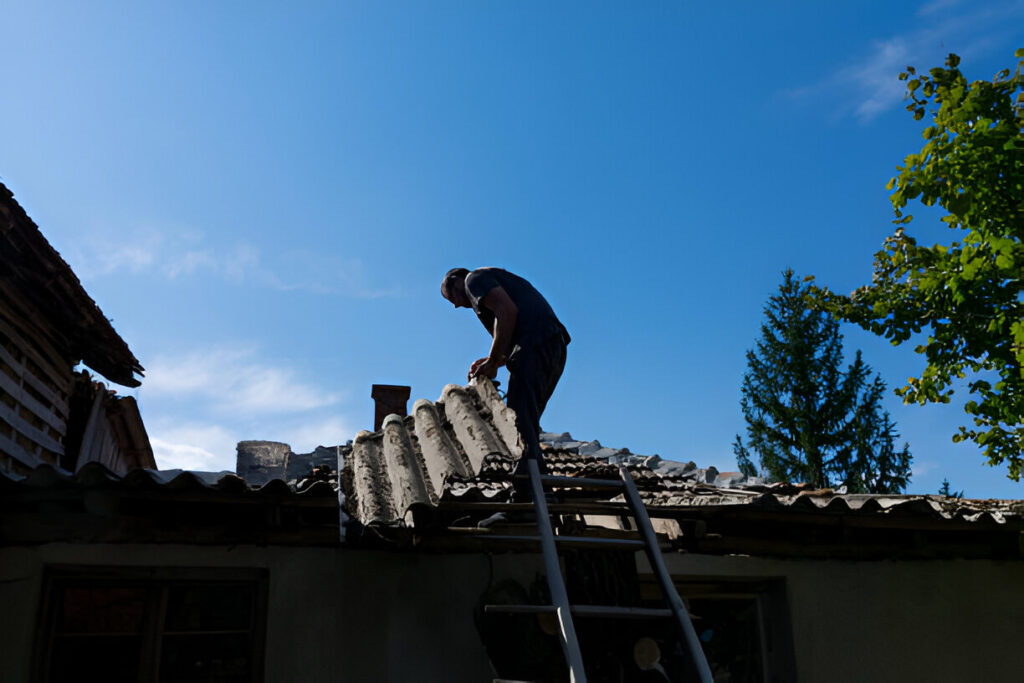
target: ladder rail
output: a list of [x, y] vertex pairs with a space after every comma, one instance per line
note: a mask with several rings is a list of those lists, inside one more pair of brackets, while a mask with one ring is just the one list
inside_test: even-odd
[[538, 461], [533, 458], [528, 458], [527, 465], [537, 518], [538, 530], [540, 534], [547, 581], [560, 628], [561, 643], [566, 663], [569, 669], [571, 683], [586, 683], [586, 675], [581, 652], [576, 634], [566, 587], [561, 572], [558, 552], [547, 507]]
[[[545, 483], [561, 484], [560, 478], [548, 477], [541, 474], [538, 460], [530, 458], [526, 463], [544, 563], [547, 583], [552, 599], [552, 606], [522, 606], [523, 611], [552, 611], [556, 614], [560, 632], [560, 640], [571, 683], [587, 683], [586, 673], [573, 619], [574, 608], [569, 601], [565, 582], [561, 572], [560, 557], [545, 494]], [[618, 464], [622, 488], [642, 539], [642, 544], [680, 636], [688, 651], [693, 672], [701, 683], [713, 683], [713, 677], [688, 612], [665, 566], [660, 547], [648, 513], [631, 474], [624, 463]], [[576, 606], [577, 617], [591, 611], [604, 614], [609, 609], [590, 606]]]
[[625, 464], [619, 462], [618, 467], [625, 489], [626, 499], [634, 515], [638, 529], [644, 541], [645, 551], [662, 591], [664, 598], [672, 612], [681, 637], [690, 652], [693, 667], [701, 683], [713, 683], [713, 677], [694, 627], [684, 604], [665, 566], [651, 521], [632, 476]]

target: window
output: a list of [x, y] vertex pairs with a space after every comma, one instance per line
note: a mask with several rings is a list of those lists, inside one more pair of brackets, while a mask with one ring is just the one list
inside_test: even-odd
[[711, 578], [706, 580], [689, 577], [676, 580], [676, 587], [686, 605], [716, 683], [772, 683], [795, 680], [795, 666], [784, 579]]
[[75, 570], [62, 568], [48, 572], [41, 623], [42, 634], [37, 649], [37, 681], [57, 683], [87, 680], [175, 683], [245, 683], [262, 680], [262, 645], [265, 628], [266, 572], [230, 570], [133, 570], [121, 568]]

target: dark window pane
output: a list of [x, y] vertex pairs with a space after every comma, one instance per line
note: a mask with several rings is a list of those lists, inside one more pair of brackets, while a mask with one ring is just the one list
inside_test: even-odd
[[228, 635], [168, 635], [163, 638], [161, 652], [160, 683], [243, 683], [251, 680], [251, 647], [249, 634], [232, 634]]
[[764, 680], [759, 621], [759, 611], [756, 599], [692, 599], [687, 602], [688, 609], [694, 617], [693, 623], [716, 682], [729, 683], [758, 683]]
[[251, 585], [211, 584], [172, 586], [169, 590], [167, 612], [164, 630], [172, 632], [198, 631], [245, 630], [250, 628], [254, 589]]
[[50, 656], [48, 681], [52, 683], [82, 683], [86, 681], [102, 681], [106, 683], [134, 683], [138, 680], [141, 640], [140, 636], [59, 636], [54, 639]]
[[61, 592], [57, 628], [57, 633], [87, 633], [126, 634], [139, 633], [142, 627], [146, 603], [146, 592], [145, 588], [65, 587]]
[[116, 583], [115, 579], [63, 578], [53, 581], [48, 620], [46, 674], [40, 680], [63, 682], [102, 681], [106, 683], [135, 682], [157, 674], [162, 682], [251, 683], [261, 657], [253, 652], [253, 628], [256, 617], [258, 583], [250, 581], [165, 581], [145, 577]]

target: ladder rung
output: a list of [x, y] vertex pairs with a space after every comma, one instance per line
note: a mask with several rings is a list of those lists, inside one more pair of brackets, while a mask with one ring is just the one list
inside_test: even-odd
[[[670, 609], [595, 605], [574, 605], [570, 608], [573, 616], [584, 617], [642, 618], [671, 618], [674, 614]], [[556, 607], [552, 605], [485, 605], [484, 612], [517, 614], [556, 613]]]
[[[542, 485], [548, 485], [566, 488], [599, 489], [605, 489], [622, 490], [624, 487], [623, 481], [616, 479], [603, 479], [580, 477], [572, 477], [549, 475], [542, 475], [540, 478]], [[518, 480], [529, 480], [528, 475], [516, 475], [514, 478]]]
[[[555, 542], [562, 545], [575, 546], [594, 546], [615, 547], [638, 550], [644, 548], [643, 540], [581, 536], [566, 536], [554, 536]], [[524, 535], [480, 534], [475, 538], [497, 541], [522, 542], [541, 542], [540, 536]]]

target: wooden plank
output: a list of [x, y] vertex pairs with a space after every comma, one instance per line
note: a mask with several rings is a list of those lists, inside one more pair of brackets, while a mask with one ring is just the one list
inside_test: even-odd
[[[438, 508], [443, 511], [464, 512], [517, 512], [526, 511], [533, 512], [535, 508], [532, 503], [512, 503], [501, 501], [478, 500], [474, 501], [463, 501], [456, 499], [445, 499], [438, 504]], [[612, 515], [619, 514], [630, 515], [631, 512], [625, 502], [597, 501], [580, 501], [576, 502], [548, 502], [548, 508], [552, 513], [573, 514], [597, 514]]]
[[64, 453], [64, 446], [26, 421], [11, 408], [4, 404], [0, 404], [0, 419], [4, 420], [18, 432], [28, 438], [35, 443], [53, 452], [60, 454]]
[[[574, 477], [547, 475], [542, 475], [541, 480], [541, 484], [546, 484], [553, 488], [568, 488], [591, 489], [599, 490], [603, 489], [622, 490], [624, 486], [622, 481], [618, 480], [589, 478], [583, 477]], [[524, 475], [519, 475], [513, 478], [520, 480], [528, 480], [528, 477]]]
[[27, 453], [22, 446], [5, 435], [0, 434], [0, 450], [15, 460], [30, 468], [34, 468], [40, 464], [39, 460], [35, 458], [33, 454]]
[[58, 541], [91, 542], [97, 543], [111, 542], [180, 543], [192, 545], [236, 545], [240, 543], [300, 546], [306, 545], [335, 547], [339, 545], [337, 526], [308, 527], [286, 530], [279, 530], [245, 523], [235, 517], [223, 522], [212, 520], [200, 527], [178, 523], [168, 527], [165, 519], [154, 525], [153, 515], [117, 515], [113, 517], [104, 517], [73, 511], [61, 510], [47, 513], [13, 511], [0, 517], [0, 537], [11, 543], [34, 543]]
[[71, 390], [72, 378], [71, 372], [68, 374], [67, 381], [61, 390], [63, 394], [57, 392], [48, 384], [29, 370], [27, 368], [22, 377], [22, 382], [41, 395], [55, 407], [57, 413], [66, 416], [69, 414], [69, 405], [67, 397]]
[[[661, 608], [594, 605], [575, 604], [571, 606], [571, 611], [574, 616], [583, 617], [606, 618], [634, 618], [638, 619], [659, 618], [669, 618], [673, 616], [672, 610]], [[556, 612], [555, 606], [551, 605], [488, 604], [484, 606], [484, 612], [493, 613], [520, 614], [552, 614]]]
[[[0, 280], [0, 295], [4, 295], [7, 301], [0, 301], [9, 304], [0, 308], [0, 330], [9, 337], [24, 351], [33, 356], [34, 361], [45, 366], [60, 366], [64, 360], [62, 355], [54, 345], [54, 339], [47, 333], [46, 328], [54, 328], [48, 320], [37, 318], [34, 310], [28, 310], [21, 304], [23, 300]], [[47, 343], [41, 347], [36, 343], [26, 343], [26, 336], [34, 341], [41, 338]]]
[[[17, 328], [17, 323], [9, 319], [7, 315], [0, 313], [0, 331], [10, 339], [18, 348], [22, 352], [46, 373], [50, 382], [59, 389], [67, 393], [70, 388], [71, 368], [67, 368], [67, 375], [64, 377], [64, 366], [66, 362], [60, 356], [55, 349], [40, 349], [38, 344], [27, 342]], [[42, 385], [45, 390], [39, 389], [49, 398], [48, 392], [53, 395], [53, 390], [43, 381], [36, 377], [36, 382]], [[9, 308], [6, 313], [12, 313]], [[52, 357], [47, 358], [44, 353]]]
[[[36, 376], [27, 372], [22, 378], [23, 384], [28, 386], [40, 394], [54, 406], [54, 412], [66, 420], [70, 412], [69, 405], [67, 398], [56, 393], [47, 385], [39, 380]], [[66, 389], [66, 393], [70, 393], [70, 380]]]
[[39, 457], [40, 462], [50, 465], [56, 468], [59, 466], [60, 455], [52, 452], [46, 449], [40, 448]]
[[0, 389], [11, 395], [15, 400], [45, 422], [62, 436], [66, 434], [66, 421], [52, 410], [42, 404], [5, 373], [0, 372]]
[[[27, 379], [35, 390], [41, 394], [57, 408], [66, 415], [68, 411], [68, 406], [66, 398], [58, 395], [47, 383], [34, 375], [25, 365], [23, 361], [18, 361], [9, 350], [0, 345], [0, 360], [15, 371], [18, 376]], [[70, 388], [70, 372], [64, 383]], [[12, 339], [12, 344], [16, 342]]]
[[20, 376], [24, 370], [24, 365], [22, 361], [17, 360], [9, 350], [2, 345], [0, 345], [0, 360], [1, 360], [10, 367], [14, 368], [18, 375]]
[[[105, 413], [103, 409], [104, 396], [103, 392], [97, 392], [94, 398], [80, 444], [76, 470], [81, 468], [85, 463], [100, 459], [94, 454], [94, 450], [102, 452], [96, 443], [102, 439], [102, 428], [107, 426]], [[103, 424], [99, 424], [102, 418]]]
[[[554, 536], [554, 541], [557, 545], [573, 548], [587, 548], [596, 547], [629, 550], [640, 550], [644, 548], [644, 544], [642, 540], [609, 538], [594, 536]], [[487, 534], [481, 533], [475, 537], [484, 541], [508, 542], [516, 544], [529, 543], [541, 543], [541, 536], [525, 535]]]

